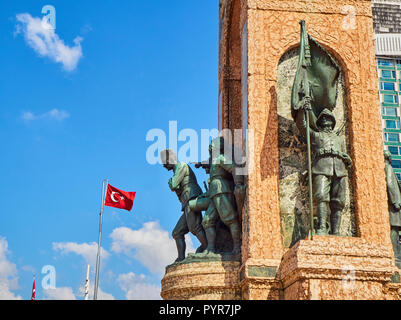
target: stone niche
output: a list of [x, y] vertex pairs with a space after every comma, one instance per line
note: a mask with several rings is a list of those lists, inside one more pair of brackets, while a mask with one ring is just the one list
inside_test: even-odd
[[[307, 237], [310, 229], [308, 178], [306, 155], [306, 140], [301, 136], [291, 115], [291, 94], [298, 63], [299, 53], [299, 46], [286, 52], [280, 60], [278, 68], [277, 87], [277, 104], [279, 151], [279, 188], [281, 225], [283, 246], [287, 248], [292, 246], [298, 241]], [[346, 124], [340, 135], [344, 140], [347, 147], [347, 153], [350, 154], [349, 134], [345, 84], [343, 71], [339, 77], [337, 104], [334, 112], [337, 122], [335, 131], [345, 122]], [[347, 182], [347, 196], [341, 224], [341, 236], [356, 237], [356, 230], [353, 200], [352, 179], [352, 172], [349, 170]], [[317, 210], [315, 206], [315, 228], [318, 222]]]

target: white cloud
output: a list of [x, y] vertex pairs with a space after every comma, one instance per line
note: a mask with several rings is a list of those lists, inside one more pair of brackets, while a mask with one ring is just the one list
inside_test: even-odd
[[[149, 222], [144, 224], [142, 228], [138, 230], [134, 230], [124, 227], [114, 229], [110, 236], [113, 240], [112, 245], [112, 251], [118, 253], [123, 253], [133, 257], [139, 261], [152, 272], [160, 275], [164, 274], [165, 267], [170, 264], [173, 263], [177, 256], [177, 251], [175, 241], [170, 237], [168, 232], [162, 229], [159, 222]], [[191, 239], [187, 235], [186, 239], [187, 245], [187, 252], [193, 252], [194, 250]]]
[[16, 296], [11, 290], [17, 289], [18, 283], [17, 270], [16, 265], [8, 260], [9, 251], [8, 248], [8, 243], [6, 239], [0, 236], [0, 300], [22, 300], [21, 296]]
[[43, 291], [44, 295], [43, 301], [44, 300], [76, 300], [76, 296], [73, 292], [72, 288], [68, 287], [59, 287], [61, 288], [51, 289], [47, 289]]
[[34, 114], [33, 112], [27, 111], [22, 113], [21, 118], [23, 120], [27, 122], [31, 121], [44, 119], [51, 120], [62, 121], [70, 117], [70, 114], [66, 111], [57, 109], [53, 109], [49, 111], [42, 114]]
[[127, 274], [122, 274], [118, 277], [117, 281], [123, 291], [125, 292], [127, 300], [161, 300], [160, 294], [161, 290], [160, 286], [152, 285], [154, 284], [147, 283], [145, 275], [140, 275], [138, 276], [131, 272]]
[[24, 33], [25, 40], [30, 47], [41, 56], [50, 58], [52, 60], [63, 65], [64, 70], [69, 71], [75, 70], [78, 64], [79, 60], [83, 57], [81, 43], [83, 39], [81, 37], [77, 37], [73, 40], [74, 44], [72, 47], [65, 45], [63, 40], [59, 38], [59, 37], [52, 28], [46, 18], [41, 19], [37, 17], [33, 17], [28, 13], [17, 14], [16, 17], [18, 23], [15, 30], [15, 34]]
[[24, 265], [26, 266], [22, 266], [21, 269], [26, 272], [28, 272], [32, 274], [35, 274], [36, 273], [36, 269], [33, 266], [29, 265]]
[[[90, 243], [81, 243], [81, 244], [73, 242], [53, 242], [52, 244], [53, 250], [61, 252], [61, 254], [65, 254], [74, 253], [83, 257], [87, 264], [91, 265], [91, 271], [94, 272], [95, 270], [97, 256], [98, 244], [94, 242]], [[98, 300], [113, 300], [115, 299], [113, 295], [103, 291], [99, 285], [98, 292]], [[60, 288], [65, 290], [64, 291], [58, 292], [51, 292], [51, 290], [47, 290], [54, 296], [54, 300], [63, 300], [58, 298], [60, 294], [61, 298], [63, 294], [68, 297], [69, 296], [73, 297], [69, 293], [69, 288]], [[102, 260], [101, 267], [104, 266], [104, 261], [110, 257], [110, 253], [102, 247], [101, 250], [101, 256]], [[93, 300], [94, 284], [91, 280], [89, 290], [89, 300]], [[77, 297], [84, 298], [85, 287], [83, 284], [79, 289]], [[110, 275], [108, 272], [106, 274]]]
[[[59, 251], [63, 254], [74, 253], [81, 256], [85, 259], [86, 263], [92, 266], [92, 267], [96, 266], [96, 260], [97, 256], [98, 244], [94, 242], [90, 243], [84, 243], [80, 244], [72, 242], [54, 242], [52, 245], [54, 251]], [[101, 257], [103, 261], [109, 257], [110, 255], [105, 249], [101, 248]], [[91, 269], [94, 270], [94, 268]]]

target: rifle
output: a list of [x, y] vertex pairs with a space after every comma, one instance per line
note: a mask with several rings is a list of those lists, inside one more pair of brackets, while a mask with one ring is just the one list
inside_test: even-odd
[[210, 168], [210, 164], [208, 161], [207, 163], [203, 162], [194, 162], [190, 164], [193, 164], [197, 169], [201, 168], [205, 170], [209, 170]]

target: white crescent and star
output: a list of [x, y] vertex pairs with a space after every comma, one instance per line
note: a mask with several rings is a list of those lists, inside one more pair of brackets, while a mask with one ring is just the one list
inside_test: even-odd
[[[116, 192], [112, 192], [110, 198], [111, 196], [112, 201], [116, 203], [117, 203], [125, 199], [120, 193]], [[114, 195], [116, 194], [120, 196], [120, 200], [116, 200], [115, 196]]]

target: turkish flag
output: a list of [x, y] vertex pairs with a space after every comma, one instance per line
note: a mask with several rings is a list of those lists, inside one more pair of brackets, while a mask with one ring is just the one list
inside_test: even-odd
[[36, 293], [35, 282], [35, 277], [33, 280], [33, 284], [32, 291], [31, 300], [35, 300]]
[[105, 206], [117, 208], [122, 209], [129, 211], [131, 211], [133, 206], [133, 203], [135, 198], [136, 192], [128, 192], [120, 190], [108, 184], [107, 189], [105, 200]]

